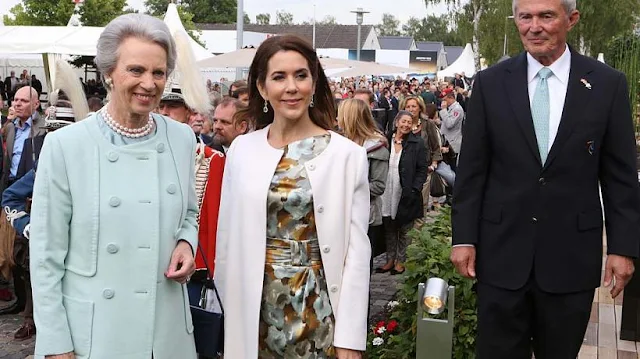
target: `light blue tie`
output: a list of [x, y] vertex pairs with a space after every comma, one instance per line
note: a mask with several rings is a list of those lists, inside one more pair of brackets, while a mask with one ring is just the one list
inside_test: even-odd
[[548, 81], [547, 83], [547, 78], [553, 74], [549, 68], [543, 67], [538, 73], [537, 75], [539, 79], [533, 99], [532, 106], [532, 115], [541, 161], [544, 166], [548, 154], [549, 132], [550, 104]]

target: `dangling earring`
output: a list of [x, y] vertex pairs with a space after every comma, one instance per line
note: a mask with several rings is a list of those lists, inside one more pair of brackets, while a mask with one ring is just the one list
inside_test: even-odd
[[105, 81], [106, 86], [107, 84], [108, 89], [112, 89], [113, 83], [111, 78], [106, 78]]
[[312, 95], [311, 100], [309, 106], [311, 108], [313, 108], [315, 106], [314, 99], [314, 95]]
[[268, 113], [269, 109], [268, 108], [268, 100], [265, 99], [263, 110], [264, 113]]

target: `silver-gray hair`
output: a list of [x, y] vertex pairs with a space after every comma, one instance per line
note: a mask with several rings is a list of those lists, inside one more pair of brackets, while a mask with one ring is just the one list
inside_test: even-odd
[[119, 48], [123, 41], [131, 37], [139, 38], [153, 42], [159, 45], [166, 51], [167, 57], [167, 77], [172, 73], [176, 65], [176, 45], [168, 27], [164, 22], [157, 18], [144, 14], [130, 13], [118, 17], [111, 21], [104, 29], [98, 40], [97, 47], [97, 52], [94, 62], [104, 79], [105, 75], [110, 75], [116, 67], [119, 55]]
[[[567, 15], [570, 15], [573, 11], [577, 9], [577, 0], [561, 0], [562, 6], [563, 6], [565, 10]], [[512, 0], [512, 12], [514, 17], [517, 16], [516, 11], [518, 0]]]

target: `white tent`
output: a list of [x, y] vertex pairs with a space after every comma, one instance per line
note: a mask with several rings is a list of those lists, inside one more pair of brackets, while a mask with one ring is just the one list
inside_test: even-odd
[[465, 72], [465, 76], [471, 77], [475, 75], [475, 70], [474, 53], [471, 44], [467, 44], [464, 49], [462, 53], [457, 60], [453, 62], [450, 66], [442, 70], [437, 72], [437, 77], [441, 79], [448, 77], [453, 77], [457, 73]]
[[[95, 56], [97, 41], [104, 28], [100, 27], [70, 26], [0, 26], [0, 54], [38, 54], [43, 56], [43, 63], [49, 63], [45, 68], [49, 73], [47, 77], [51, 79], [55, 78], [55, 59], [65, 55], [74, 55]], [[168, 7], [164, 20], [172, 33], [179, 31], [186, 31], [180, 21], [176, 5], [171, 3]], [[197, 61], [213, 56], [210, 52], [189, 37], [191, 47]]]

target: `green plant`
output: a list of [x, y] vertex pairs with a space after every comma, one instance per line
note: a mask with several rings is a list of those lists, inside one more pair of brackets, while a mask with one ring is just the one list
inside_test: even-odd
[[[402, 277], [402, 285], [397, 295], [398, 305], [391, 310], [389, 318], [398, 322], [397, 334], [389, 337], [382, 348], [376, 348], [376, 356], [373, 356], [373, 350], [369, 351], [371, 359], [413, 359], [416, 355], [416, 332], [418, 284], [423, 282], [432, 277], [440, 277], [455, 287], [455, 317], [453, 340], [453, 359], [475, 359], [475, 341], [477, 326], [476, 301], [476, 295], [473, 287], [474, 281], [464, 278], [457, 274], [453, 265], [449, 260], [451, 249], [451, 214], [449, 208], [444, 208], [432, 223], [426, 223], [419, 228], [410, 232], [413, 242], [408, 249], [408, 259], [406, 263], [406, 270]], [[446, 319], [447, 311], [437, 318]], [[371, 339], [367, 346], [372, 347]]]

